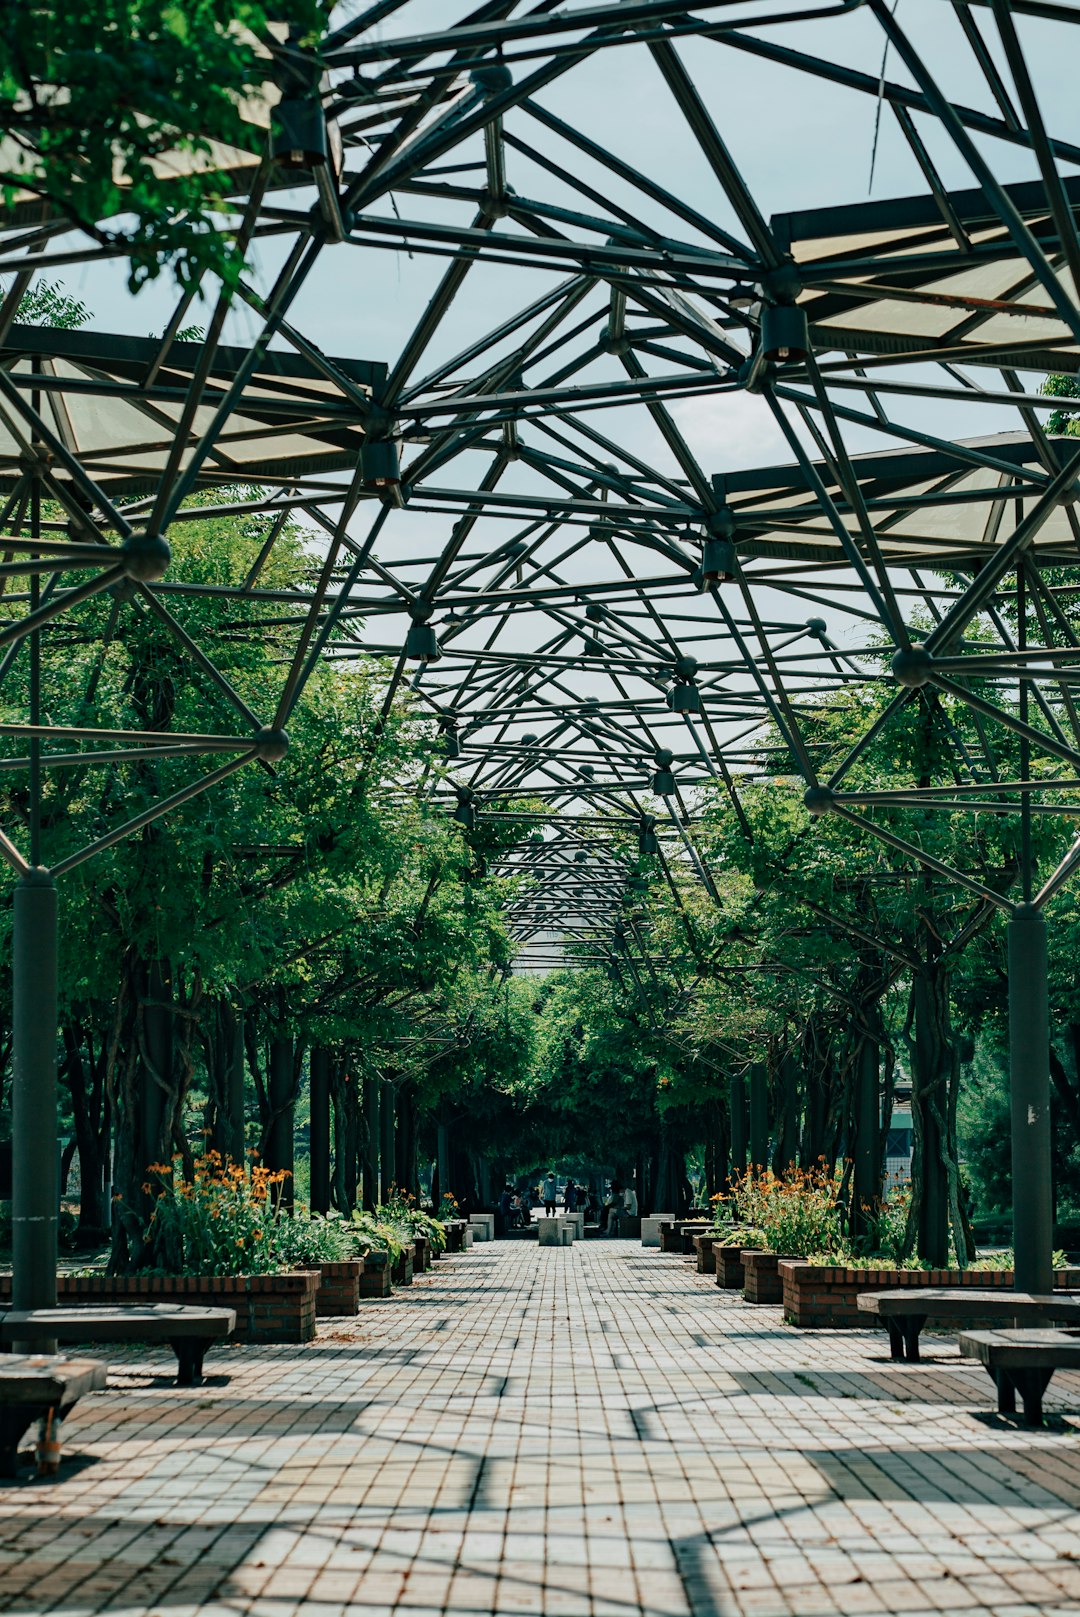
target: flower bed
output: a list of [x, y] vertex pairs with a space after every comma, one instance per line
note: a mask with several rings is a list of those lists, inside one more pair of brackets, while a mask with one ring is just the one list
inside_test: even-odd
[[[821, 1265], [787, 1257], [780, 1261], [779, 1272], [785, 1321], [804, 1328], [865, 1328], [870, 1321], [858, 1312], [857, 1297], [862, 1292], [914, 1287], [937, 1287], [948, 1286], [1008, 1288], [1013, 1285], [1013, 1271], [997, 1269], [933, 1270], [888, 1268], [872, 1269]], [[1054, 1289], [1075, 1290], [1080, 1284], [1080, 1268], [1055, 1270]]]
[[741, 1243], [731, 1244], [714, 1238], [711, 1250], [717, 1285], [722, 1288], [742, 1290], [744, 1284], [744, 1268], [742, 1256], [743, 1248]]
[[[317, 1269], [270, 1275], [228, 1276], [189, 1276], [143, 1275], [110, 1277], [105, 1275], [59, 1276], [57, 1284], [59, 1302], [132, 1304], [170, 1302], [234, 1308], [238, 1318], [233, 1341], [252, 1343], [304, 1343], [316, 1337], [316, 1300], [322, 1277]], [[10, 1302], [11, 1275], [0, 1276], [0, 1301]]]

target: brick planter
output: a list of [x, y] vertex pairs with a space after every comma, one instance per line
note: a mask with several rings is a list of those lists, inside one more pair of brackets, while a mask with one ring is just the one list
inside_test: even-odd
[[[238, 1318], [233, 1341], [252, 1343], [302, 1343], [312, 1340], [316, 1333], [316, 1300], [321, 1280], [319, 1269], [272, 1275], [228, 1277], [182, 1276], [58, 1276], [58, 1302], [132, 1304], [166, 1302], [233, 1308]], [[0, 1302], [10, 1302], [11, 1275], [0, 1276]]]
[[357, 1258], [320, 1264], [321, 1282], [316, 1294], [316, 1311], [318, 1317], [355, 1315], [358, 1309], [361, 1292], [361, 1277], [364, 1266], [363, 1261]]
[[415, 1266], [415, 1247], [413, 1243], [408, 1243], [402, 1256], [392, 1265], [391, 1274], [393, 1284], [401, 1286], [407, 1286], [412, 1284]]
[[713, 1255], [714, 1236], [710, 1235], [695, 1235], [693, 1241], [696, 1257], [697, 1273], [715, 1274], [715, 1261]]
[[779, 1263], [789, 1261], [779, 1254], [744, 1248], [741, 1254], [744, 1272], [743, 1296], [747, 1302], [757, 1304], [781, 1304], [784, 1298], [783, 1283], [779, 1270]]
[[359, 1280], [359, 1295], [361, 1299], [388, 1297], [391, 1293], [391, 1271], [387, 1252], [367, 1252], [364, 1257]]
[[414, 1237], [413, 1245], [415, 1249], [414, 1268], [415, 1272], [423, 1272], [431, 1267], [432, 1259], [431, 1244], [427, 1236], [418, 1235]]
[[660, 1227], [661, 1250], [670, 1253], [694, 1256], [693, 1237], [699, 1234], [707, 1234], [713, 1227], [711, 1222], [692, 1220], [673, 1220], [662, 1223]]
[[[858, 1312], [857, 1299], [859, 1293], [911, 1287], [957, 1287], [1010, 1288], [1013, 1284], [1012, 1270], [939, 1270], [861, 1269], [813, 1264], [799, 1259], [782, 1259], [780, 1265], [785, 1320], [794, 1325], [811, 1328], [869, 1328], [872, 1322], [869, 1317]], [[1054, 1271], [1054, 1289], [1075, 1290], [1080, 1286], [1080, 1268]]]
[[744, 1268], [742, 1256], [743, 1249], [740, 1244], [721, 1243], [714, 1240], [711, 1251], [717, 1286], [726, 1289], [742, 1290], [744, 1283]]
[[464, 1220], [451, 1220], [446, 1222], [445, 1226], [447, 1233], [447, 1252], [459, 1252], [464, 1250], [464, 1234], [468, 1222]]
[[679, 1226], [681, 1237], [681, 1251], [683, 1255], [692, 1257], [696, 1255], [695, 1240], [700, 1235], [708, 1235], [713, 1226], [711, 1221], [683, 1221]]

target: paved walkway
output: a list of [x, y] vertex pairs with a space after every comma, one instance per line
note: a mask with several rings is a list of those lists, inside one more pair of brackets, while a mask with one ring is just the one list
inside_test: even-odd
[[999, 1617], [1080, 1613], [1080, 1414], [1080, 1377], [1054, 1378], [1051, 1430], [1033, 1435], [990, 1414], [990, 1385], [981, 1370], [961, 1367], [943, 1338], [921, 1367], [893, 1367], [873, 1333], [800, 1333], [779, 1325], [779, 1310], [742, 1305], [678, 1259], [645, 1252], [634, 1243], [596, 1241], [559, 1250], [513, 1241], [449, 1260], [393, 1301], [366, 1305], [358, 1326], [329, 1326], [314, 1347], [214, 1350], [212, 1383], [193, 1394], [170, 1388], [167, 1355], [120, 1353], [110, 1390], [83, 1402], [67, 1430], [74, 1456], [57, 1482], [0, 1487], [0, 1611], [68, 1617], [103, 1611], [118, 1617], [432, 1617], [532, 1613], [588, 1617], [810, 1617], [838, 1613], [992, 1613]]

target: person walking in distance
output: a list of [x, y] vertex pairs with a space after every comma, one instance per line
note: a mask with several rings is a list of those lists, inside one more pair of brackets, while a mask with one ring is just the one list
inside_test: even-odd
[[543, 1184], [543, 1193], [545, 1213], [549, 1217], [554, 1217], [556, 1212], [557, 1194], [557, 1182], [554, 1172], [549, 1172]]
[[572, 1178], [567, 1181], [564, 1193], [564, 1203], [565, 1209], [568, 1214], [576, 1212], [578, 1204], [578, 1191], [576, 1185]]

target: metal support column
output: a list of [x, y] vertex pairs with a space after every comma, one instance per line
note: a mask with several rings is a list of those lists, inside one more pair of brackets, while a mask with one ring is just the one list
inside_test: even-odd
[[167, 1115], [167, 1097], [173, 1071], [174, 1022], [171, 975], [168, 964], [155, 959], [149, 964], [146, 977], [146, 998], [143, 1014], [143, 1024], [146, 1059], [141, 1065], [140, 1128], [140, 1168], [144, 1177], [151, 1163], [167, 1163], [172, 1148]]
[[224, 1115], [221, 1132], [223, 1154], [236, 1163], [243, 1163], [245, 1159], [245, 1082], [244, 1012], [230, 1008], [226, 1023], [231, 1035], [224, 1078]]
[[881, 1187], [879, 1176], [880, 1154], [879, 1043], [875, 1033], [878, 1026], [877, 1006], [866, 1017], [869, 1027], [858, 1047], [852, 1114], [853, 1132], [853, 1157], [851, 1232], [856, 1238], [869, 1232], [869, 1212], [880, 1199]]
[[768, 1070], [764, 1063], [754, 1063], [750, 1070], [749, 1089], [749, 1135], [750, 1159], [753, 1166], [763, 1168], [768, 1164], [769, 1134], [768, 1107]]
[[436, 1139], [438, 1186], [440, 1198], [448, 1193], [453, 1194], [453, 1188], [450, 1181], [450, 1165], [449, 1132], [448, 1126], [440, 1122], [437, 1126]]
[[380, 1200], [381, 1102], [381, 1080], [369, 1076], [363, 1080], [363, 1096], [364, 1128], [362, 1154], [362, 1206], [367, 1211], [374, 1211]]
[[310, 1086], [309, 1093], [310, 1115], [310, 1170], [309, 1205], [312, 1212], [327, 1214], [330, 1204], [330, 1051], [321, 1047], [314, 1047], [310, 1053]]
[[[13, 1081], [12, 1092], [13, 1174], [12, 1226], [13, 1268], [12, 1306], [16, 1309], [56, 1306], [58, 1205], [57, 1016], [57, 892], [52, 876], [45, 869], [33, 868], [17, 884], [14, 894], [13, 959]], [[40, 1342], [15, 1345], [41, 1348]]]
[[1052, 1290], [1053, 1217], [1052, 1213], [1047, 938], [1044, 916], [1032, 903], [1017, 904], [1008, 926], [1009, 1006], [1014, 1250], [1014, 1285], [1020, 1291], [1046, 1293]]
[[284, 1171], [286, 1175], [281, 1191], [281, 1204], [291, 1211], [294, 1201], [293, 1175], [294, 1167], [294, 1060], [292, 1039], [280, 1034], [271, 1042], [268, 1081], [268, 1099], [271, 1117], [266, 1139], [265, 1164], [273, 1171]]
[[741, 1071], [731, 1073], [729, 1096], [730, 1112], [731, 1170], [732, 1178], [745, 1173], [747, 1163], [748, 1141], [748, 1128], [745, 1074]]
[[380, 1152], [382, 1172], [382, 1200], [386, 1199], [391, 1186], [396, 1183], [396, 1086], [391, 1080], [383, 1080], [380, 1110], [381, 1118], [381, 1131]]

